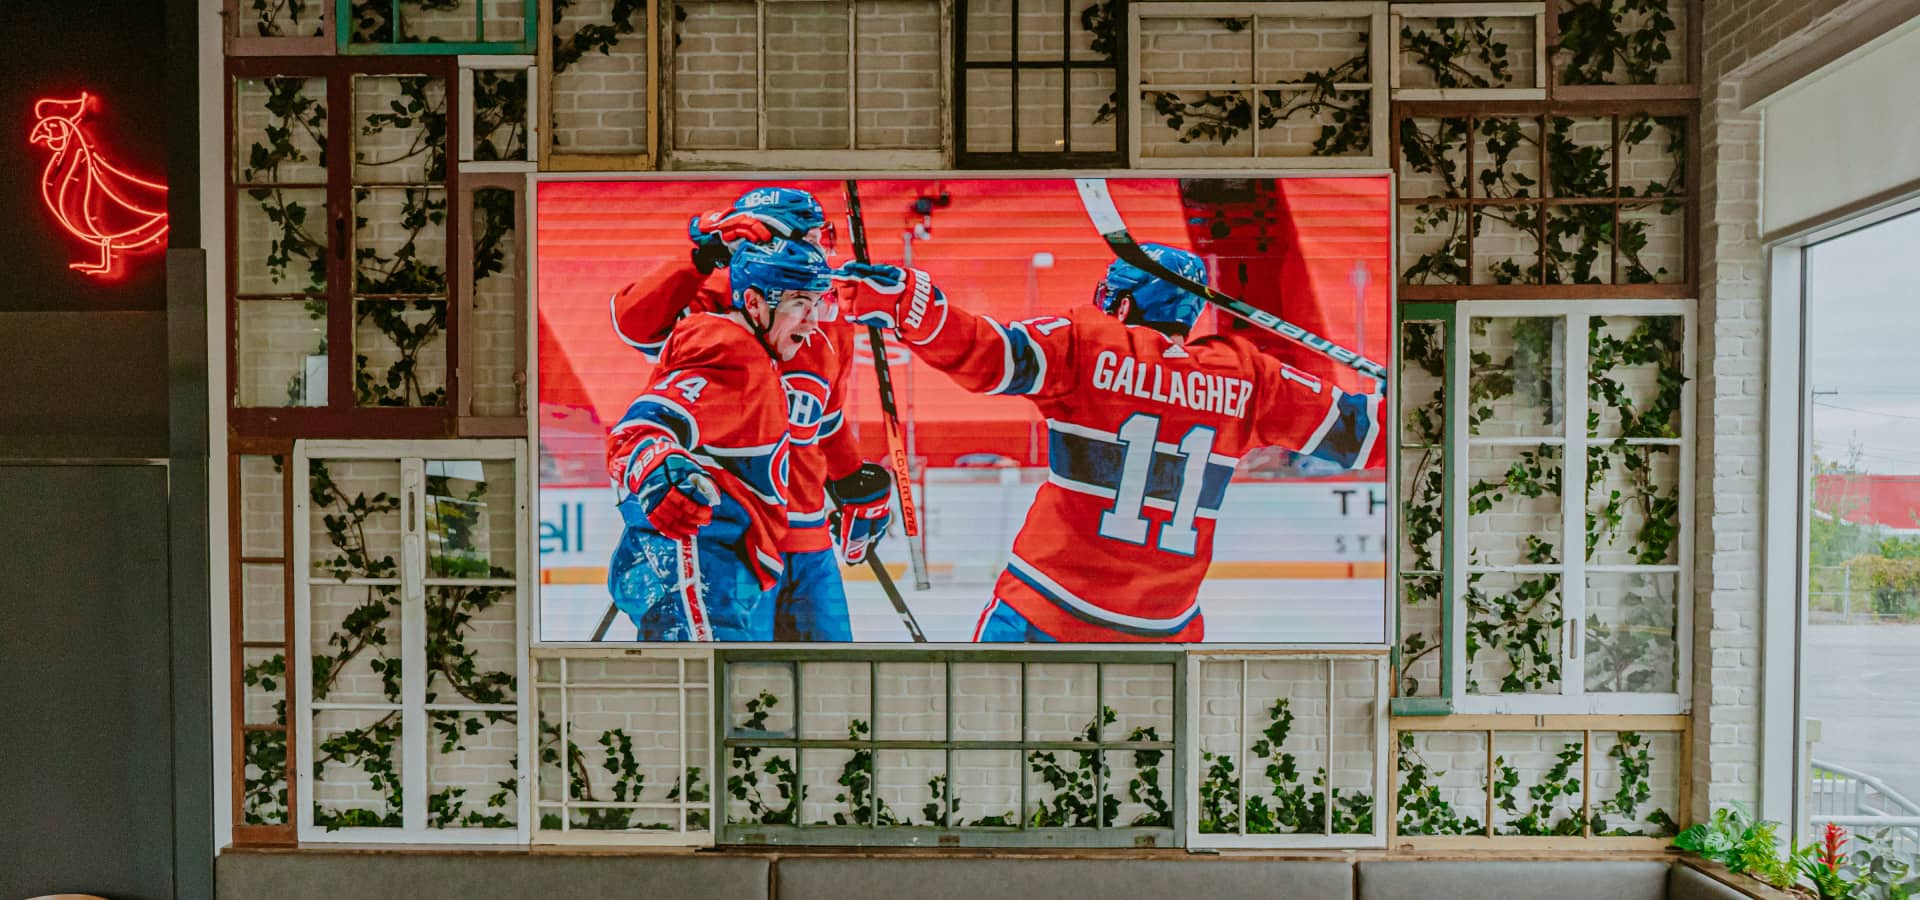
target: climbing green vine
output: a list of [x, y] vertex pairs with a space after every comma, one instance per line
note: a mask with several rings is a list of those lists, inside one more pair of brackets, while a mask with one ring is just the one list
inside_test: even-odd
[[[303, 28], [303, 20], [307, 15], [309, 0], [250, 0], [250, 8], [254, 16], [253, 28], [260, 37], [284, 37], [293, 36]], [[310, 35], [319, 37], [323, 32], [321, 23], [324, 17], [324, 9], [331, 4], [324, 0], [311, 0], [316, 9], [312, 18]]]
[[[1508, 763], [1504, 755], [1495, 757], [1494, 765], [1497, 775], [1491, 787], [1497, 809], [1507, 814], [1508, 824], [1495, 830], [1497, 834], [1532, 836], [1572, 836], [1585, 834], [1587, 822], [1580, 806], [1582, 779], [1575, 774], [1584, 757], [1584, 739], [1575, 739], [1564, 744], [1555, 755], [1555, 761], [1526, 791], [1527, 803], [1523, 811], [1517, 794], [1521, 781], [1518, 769]], [[1563, 800], [1573, 805], [1563, 813], [1556, 807]]]
[[[569, 801], [585, 803], [642, 803], [647, 780], [634, 751], [632, 738], [625, 729], [613, 728], [601, 732], [597, 740], [602, 756], [599, 767], [607, 776], [608, 794], [604, 797], [595, 792], [587, 755], [577, 743], [568, 738], [562, 763], [560, 726], [543, 716], [539, 724], [541, 735], [540, 763], [546, 769], [559, 770], [564, 766]], [[639, 809], [589, 806], [574, 810], [570, 828], [581, 830], [676, 830], [674, 823], [638, 821]], [[702, 767], [689, 766], [684, 782], [689, 788], [687, 803], [704, 805], [710, 798], [701, 779]], [[692, 831], [706, 830], [708, 815], [704, 807], [689, 810], [686, 825]], [[542, 830], [560, 830], [563, 826], [559, 813], [543, 813], [540, 820]], [[679, 802], [684, 781], [676, 779], [664, 798], [669, 802]]]
[[[1639, 813], [1640, 806], [1650, 802], [1653, 795], [1651, 780], [1651, 745], [1640, 733], [1632, 731], [1617, 732], [1615, 744], [1606, 752], [1615, 767], [1618, 787], [1612, 796], [1604, 799], [1594, 809], [1591, 824], [1591, 834], [1598, 836], [1665, 836], [1679, 833], [1678, 824], [1664, 808], [1653, 808], [1643, 818]], [[1609, 829], [1609, 817], [1616, 817], [1620, 823]]]
[[1512, 60], [1509, 45], [1497, 39], [1487, 17], [1436, 17], [1430, 27], [1416, 25], [1416, 19], [1404, 19], [1399, 35], [1402, 52], [1411, 56], [1411, 62], [1433, 79], [1434, 87], [1445, 89], [1462, 88], [1482, 89], [1509, 86], [1513, 79]]
[[[1441, 561], [1437, 557], [1437, 540], [1444, 530], [1445, 468], [1443, 464], [1446, 410], [1446, 327], [1440, 322], [1408, 322], [1403, 326], [1401, 340], [1402, 372], [1418, 370], [1434, 381], [1433, 390], [1425, 397], [1410, 396], [1403, 378], [1401, 424], [1405, 442], [1403, 451], [1417, 454], [1411, 474], [1403, 472], [1402, 532], [1404, 545], [1413, 554], [1402, 568], [1401, 601], [1403, 607], [1437, 608], [1444, 599]], [[1402, 696], [1418, 696], [1423, 685], [1415, 674], [1423, 660], [1440, 653], [1441, 635], [1424, 630], [1408, 632], [1403, 629], [1398, 649], [1398, 693]]]
[[[1185, 92], [1190, 99], [1175, 91], [1147, 91], [1142, 96], [1181, 143], [1216, 143], [1225, 146], [1249, 129], [1270, 130], [1300, 114], [1327, 119], [1308, 149], [1311, 156], [1334, 156], [1364, 153], [1371, 145], [1371, 91], [1342, 91], [1338, 85], [1367, 82], [1370, 63], [1367, 34], [1363, 29], [1356, 35], [1362, 48], [1352, 57], [1327, 69], [1303, 73], [1299, 86], [1246, 92], [1223, 91]], [[1231, 18], [1219, 20], [1228, 31], [1242, 31], [1251, 23], [1248, 19]], [[1258, 104], [1251, 98], [1257, 92]]]
[[[729, 796], [744, 807], [745, 816], [737, 818], [729, 811], [729, 824], [798, 825], [800, 808], [805, 792], [792, 757], [768, 752], [762, 761], [763, 748], [752, 746], [736, 746], [731, 750], [727, 788]], [[740, 727], [749, 732], [764, 730], [772, 710], [780, 701], [771, 691], [763, 691], [746, 703], [746, 716]], [[761, 790], [761, 775], [769, 776], [778, 800], [770, 800]]]
[[522, 160], [527, 159], [528, 102], [530, 82], [526, 69], [478, 69], [473, 71], [473, 89], [470, 98], [473, 120], [473, 158], [477, 161]]
[[1559, 39], [1553, 51], [1560, 85], [1655, 84], [1659, 67], [1673, 59], [1672, 41], [1678, 36], [1678, 25], [1671, 11], [1671, 0], [1566, 0], [1557, 17]]
[[[1321, 766], [1309, 780], [1303, 782], [1295, 755], [1282, 749], [1291, 732], [1294, 720], [1289, 698], [1278, 698], [1268, 710], [1268, 724], [1247, 750], [1249, 765], [1260, 763], [1271, 789], [1268, 797], [1248, 792], [1243, 810], [1239, 804], [1242, 785], [1231, 754], [1202, 753], [1203, 776], [1199, 789], [1200, 810], [1199, 831], [1206, 834], [1239, 833], [1243, 813], [1246, 834], [1314, 833], [1333, 834], [1371, 833], [1373, 826], [1373, 795], [1361, 790], [1344, 792], [1338, 787], [1328, 789], [1328, 770]], [[1330, 815], [1327, 803], [1329, 793], [1334, 803]]]
[[1397, 779], [1396, 802], [1398, 812], [1397, 833], [1403, 836], [1457, 836], [1483, 833], [1484, 825], [1473, 817], [1459, 815], [1447, 800], [1438, 782], [1447, 772], [1433, 768], [1417, 750], [1415, 733], [1405, 731], [1399, 736], [1396, 766]]
[[[355, 304], [356, 327], [370, 324], [389, 345], [395, 358], [377, 371], [366, 347], [355, 347], [355, 401], [362, 406], [437, 406], [446, 403], [444, 383], [424, 378], [422, 353], [439, 343], [448, 323], [447, 276], [444, 267], [420, 255], [421, 238], [446, 234], [448, 202], [444, 188], [410, 186], [401, 189], [403, 198], [397, 222], [404, 238], [386, 254], [370, 241], [355, 247], [355, 292], [358, 296], [393, 299], [364, 299]], [[439, 80], [421, 76], [403, 76], [396, 79], [400, 96], [384, 111], [367, 114], [358, 131], [362, 138], [374, 137], [390, 129], [413, 132], [406, 146], [388, 158], [374, 159], [356, 149], [356, 167], [383, 168], [419, 160], [427, 182], [445, 181], [447, 168], [447, 132], [446, 99]], [[371, 220], [358, 212], [373, 195], [373, 188], [355, 187], [355, 235], [363, 234]]]

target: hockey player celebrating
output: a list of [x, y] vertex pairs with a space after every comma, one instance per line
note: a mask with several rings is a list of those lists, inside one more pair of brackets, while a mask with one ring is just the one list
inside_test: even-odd
[[793, 358], [815, 333], [823, 309], [830, 308], [833, 287], [826, 258], [809, 242], [775, 239], [764, 245], [745, 245], [731, 255], [727, 311], [693, 315], [680, 322], [662, 348], [653, 386], [633, 402], [609, 436], [608, 461], [625, 527], [610, 564], [609, 589], [616, 605], [637, 624], [640, 640], [764, 641], [773, 638], [774, 589], [785, 568], [779, 549], [786, 530], [790, 443], [787, 399], [781, 386], [780, 363]]
[[[850, 263], [835, 272], [855, 321], [894, 327], [917, 356], [972, 392], [1027, 396], [1048, 421], [1050, 478], [1041, 487], [975, 630], [975, 641], [1199, 642], [1205, 628], [1196, 596], [1212, 558], [1215, 523], [1240, 455], [1259, 446], [1278, 446], [1354, 468], [1384, 465], [1379, 395], [1352, 395], [1268, 357], [1243, 338], [1218, 334], [1187, 341], [1206, 301], [1123, 261], [1115, 261], [1096, 290], [1092, 307], [1004, 324], [950, 305], [924, 271]], [[1166, 268], [1204, 285], [1207, 273], [1200, 257], [1183, 250], [1147, 243], [1146, 252]]]
[[[784, 568], [775, 591], [774, 628], [758, 640], [850, 641], [852, 637], [845, 595], [834, 552], [848, 564], [860, 564], [888, 527], [891, 480], [883, 466], [863, 463], [842, 414], [852, 357], [852, 327], [825, 309], [818, 330], [780, 362], [779, 379], [785, 391], [791, 462], [784, 535], [777, 544]], [[818, 203], [807, 191], [764, 186], [741, 195], [731, 206], [693, 218], [688, 225], [693, 248], [687, 258], [671, 261], [613, 296], [610, 311], [617, 336], [654, 361], [683, 316], [728, 309], [732, 300], [723, 278], [737, 251], [779, 239], [802, 242], [830, 255], [836, 233]], [[827, 509], [829, 491], [841, 510], [831, 517]]]

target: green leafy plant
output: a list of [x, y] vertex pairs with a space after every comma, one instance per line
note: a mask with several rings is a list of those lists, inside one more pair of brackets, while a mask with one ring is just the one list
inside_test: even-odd
[[1556, 17], [1559, 37], [1553, 52], [1559, 65], [1558, 82], [1569, 85], [1654, 84], [1659, 66], [1673, 59], [1671, 41], [1678, 32], [1677, 23], [1670, 11], [1670, 0], [1567, 0]]
[[1419, 835], [1423, 836], [1470, 835], [1484, 833], [1484, 825], [1473, 817], [1459, 815], [1447, 800], [1437, 781], [1447, 773], [1433, 768], [1417, 750], [1415, 733], [1403, 732], [1399, 739], [1396, 766], [1398, 786], [1396, 797], [1399, 818], [1396, 824], [1398, 833], [1404, 836]]
[[471, 104], [474, 127], [473, 158], [477, 161], [522, 160], [527, 158], [528, 99], [531, 88], [527, 70], [477, 69], [473, 71], [473, 89], [468, 99]]
[[1822, 831], [1821, 840], [1795, 849], [1794, 861], [1804, 879], [1815, 889], [1820, 900], [1847, 900], [1856, 896], [1856, 886], [1842, 869], [1847, 859], [1845, 848], [1848, 839], [1845, 830], [1832, 823], [1827, 823]]
[[[601, 732], [597, 742], [603, 752], [599, 767], [605, 774], [609, 793], [604, 797], [594, 790], [590, 763], [581, 747], [569, 737], [562, 753], [560, 726], [542, 716], [540, 724], [541, 745], [538, 756], [543, 767], [566, 770], [568, 800], [586, 803], [642, 803], [646, 779], [633, 748], [632, 738], [625, 729], [615, 728]], [[574, 810], [571, 828], [581, 830], [673, 830], [675, 826], [670, 823], [637, 821], [638, 809], [590, 806]], [[709, 798], [700, 782], [700, 767], [689, 767], [687, 775], [691, 791], [687, 799], [691, 803], [702, 803]], [[541, 829], [559, 830], [564, 826], [559, 813], [546, 813], [541, 816]], [[706, 812], [689, 811], [687, 826], [694, 831], [706, 828]], [[677, 779], [665, 799], [679, 801], [683, 784]]]
[[[901, 821], [886, 803], [874, 790], [874, 754], [870, 749], [862, 748], [854, 752], [843, 766], [837, 782], [843, 789], [834, 799], [849, 806], [846, 812], [836, 811], [833, 816], [834, 825], [873, 825], [888, 826], [912, 823]], [[847, 740], [852, 741], [865, 740], [871, 733], [871, 726], [866, 720], [854, 719], [849, 723]]]
[[[1126, 794], [1130, 800], [1145, 807], [1146, 811], [1136, 815], [1129, 823], [1132, 827], [1172, 827], [1171, 807], [1160, 779], [1160, 768], [1167, 751], [1156, 749], [1134, 750], [1132, 760], [1136, 773], [1129, 781]], [[1160, 737], [1155, 727], [1135, 727], [1127, 736], [1128, 742], [1160, 742]]]
[[[1407, 322], [1401, 332], [1402, 372], [1418, 369], [1434, 381], [1434, 389], [1424, 397], [1409, 396], [1403, 379], [1400, 421], [1407, 440], [1402, 449], [1417, 454], [1412, 473], [1402, 481], [1401, 529], [1403, 544], [1412, 555], [1404, 567], [1400, 594], [1403, 607], [1437, 607], [1444, 601], [1438, 542], [1445, 528], [1444, 501], [1446, 487], [1444, 455], [1446, 404], [1445, 374], [1447, 369], [1445, 327], [1439, 322]], [[1423, 684], [1414, 674], [1422, 660], [1439, 653], [1442, 641], [1438, 632], [1403, 631], [1397, 649], [1397, 692], [1402, 696], [1419, 696]]]
[[[553, 0], [551, 14], [553, 54], [552, 58], [553, 74], [558, 75], [577, 63], [589, 53], [608, 55], [621, 40], [636, 30], [635, 15], [644, 14], [646, 6], [643, 0], [613, 0], [607, 21], [582, 24], [572, 32], [563, 36], [560, 28], [576, 0]], [[684, 21], [684, 16], [676, 5], [677, 20]]]
[[[788, 825], [798, 824], [800, 808], [805, 792], [792, 759], [754, 746], [736, 746], [731, 750], [727, 789], [732, 800], [744, 805], [745, 818], [734, 818], [729, 813], [729, 822], [735, 824]], [[763, 731], [772, 711], [780, 701], [771, 691], [763, 691], [746, 702], [747, 715], [740, 728], [749, 731]], [[771, 800], [762, 793], [760, 777], [768, 775], [777, 800]]]
[[[1143, 97], [1181, 143], [1218, 143], [1225, 146], [1252, 127], [1268, 131], [1300, 114], [1328, 119], [1310, 145], [1311, 156], [1335, 156], [1363, 152], [1371, 145], [1371, 91], [1341, 91], [1337, 85], [1366, 81], [1370, 64], [1366, 31], [1357, 33], [1362, 48], [1352, 57], [1325, 70], [1303, 73], [1300, 87], [1258, 91], [1258, 105], [1246, 93], [1221, 91], [1189, 92], [1190, 100], [1173, 91], [1146, 91]], [[1222, 20], [1231, 31], [1245, 27], [1244, 19]]]
[[[307, 17], [309, 0], [250, 0], [250, 8], [254, 15], [253, 27], [260, 37], [286, 37], [303, 28], [303, 20]], [[323, 34], [322, 21], [325, 0], [312, 0], [316, 8], [312, 17], [310, 35], [319, 36]]]
[[1735, 804], [1714, 811], [1707, 822], [1696, 824], [1680, 832], [1674, 840], [1673, 847], [1727, 865], [1732, 872], [1750, 874], [1782, 889], [1790, 888], [1795, 881], [1797, 864], [1793, 857], [1780, 854], [1777, 840], [1778, 822], [1756, 820], [1745, 807]]
[[[1622, 836], [1643, 835], [1648, 833], [1640, 823], [1652, 825], [1660, 836], [1677, 833], [1677, 824], [1664, 809], [1654, 808], [1642, 819], [1638, 812], [1640, 807], [1652, 800], [1651, 772], [1652, 768], [1651, 747], [1644, 735], [1634, 731], [1622, 731], [1617, 734], [1614, 745], [1608, 749], [1607, 756], [1613, 763], [1619, 785], [1612, 796], [1604, 799], [1593, 808], [1590, 832], [1595, 835]], [[1622, 823], [1609, 829], [1609, 816], [1616, 816]]]
[[[439, 188], [405, 187], [396, 225], [404, 232], [401, 241], [387, 253], [370, 241], [358, 242], [355, 252], [355, 294], [371, 298], [355, 303], [355, 325], [371, 325], [390, 346], [396, 358], [380, 371], [372, 369], [370, 354], [356, 347], [355, 401], [364, 406], [437, 406], [446, 403], [445, 386], [432, 386], [422, 380], [421, 353], [439, 342], [447, 327], [447, 276], [443, 267], [421, 256], [419, 242], [430, 231], [444, 235], [448, 209], [446, 193]], [[413, 132], [406, 146], [387, 159], [370, 159], [364, 151], [356, 151], [356, 167], [383, 168], [421, 159], [426, 182], [445, 180], [447, 161], [446, 92], [433, 90], [440, 80], [422, 76], [402, 76], [396, 79], [400, 96], [384, 111], [368, 114], [359, 128], [362, 138], [377, 136], [390, 128]], [[374, 193], [371, 188], [354, 188], [356, 234], [364, 234], [371, 220], [358, 212]]]
[[[1493, 784], [1493, 796], [1497, 808], [1509, 814], [1509, 824], [1497, 832], [1506, 835], [1549, 836], [1583, 835], [1586, 830], [1586, 819], [1577, 802], [1583, 787], [1581, 779], [1574, 774], [1574, 768], [1580, 766], [1584, 756], [1583, 740], [1566, 742], [1557, 753], [1555, 763], [1527, 788], [1527, 807], [1522, 811], [1516, 793], [1520, 780], [1518, 770], [1507, 762], [1504, 756], [1496, 757], [1494, 764], [1497, 774]], [[1559, 814], [1556, 805], [1561, 800], [1568, 800], [1574, 806], [1564, 814]]]
[[1403, 24], [1399, 35], [1402, 51], [1410, 55], [1414, 65], [1430, 74], [1437, 88], [1490, 88], [1508, 86], [1513, 80], [1510, 46], [1496, 38], [1486, 17], [1437, 17], [1431, 27], [1416, 27], [1412, 19]]
[[[1271, 789], [1267, 795], [1248, 793], [1241, 808], [1241, 782], [1231, 755], [1202, 752], [1202, 763], [1206, 769], [1199, 788], [1201, 833], [1239, 833], [1243, 814], [1246, 834], [1307, 833], [1326, 834], [1331, 824], [1333, 833], [1370, 833], [1373, 829], [1373, 796], [1362, 790], [1346, 791], [1328, 786], [1328, 769], [1320, 766], [1312, 777], [1303, 780], [1296, 756], [1283, 750], [1295, 721], [1289, 698], [1278, 698], [1267, 711], [1268, 721], [1259, 738], [1248, 747], [1248, 765], [1260, 764]], [[1334, 804], [1330, 813], [1328, 806], [1329, 794]]]
[[[1099, 788], [1110, 777], [1110, 769], [1099, 750], [1071, 751], [1035, 751], [1029, 753], [1028, 762], [1031, 769], [1052, 792], [1050, 796], [1037, 799], [1026, 821], [1029, 827], [1091, 827], [1112, 825], [1120, 807], [1120, 800]], [[1111, 708], [1105, 708], [1073, 738], [1074, 742], [1096, 743], [1099, 739], [1100, 729], [1117, 721], [1117, 713]], [[1071, 761], [1062, 761], [1061, 755], [1069, 752], [1073, 755]]]

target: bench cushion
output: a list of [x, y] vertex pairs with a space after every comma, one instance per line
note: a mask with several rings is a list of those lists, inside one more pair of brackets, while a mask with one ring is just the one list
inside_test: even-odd
[[1362, 862], [1357, 865], [1357, 900], [1432, 900], [1436, 898], [1473, 898], [1477, 900], [1659, 900], [1665, 897], [1669, 864], [1656, 861], [1605, 862], [1601, 861], [1566, 861], [1534, 862], [1422, 860], [1418, 861]]
[[1735, 900], [1749, 896], [1711, 876], [1686, 865], [1676, 864], [1672, 868], [1668, 884], [1668, 900]]
[[880, 859], [787, 857], [779, 861], [776, 890], [781, 900], [1078, 900], [1352, 900], [1353, 874], [1349, 862], [1305, 860], [1235, 860], [1215, 858], [1161, 859]]
[[403, 898], [407, 900], [473, 900], [477, 898], [520, 898], [582, 900], [645, 897], [729, 900], [765, 900], [769, 889], [768, 862], [765, 858], [686, 854], [664, 855], [575, 855], [484, 852], [340, 852], [306, 849], [295, 852], [226, 852], [216, 859], [216, 897], [220, 900], [342, 900], [349, 897]]

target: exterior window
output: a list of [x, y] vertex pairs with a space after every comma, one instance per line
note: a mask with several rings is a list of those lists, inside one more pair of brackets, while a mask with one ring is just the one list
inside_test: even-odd
[[1108, 167], [1122, 165], [1127, 111], [1119, 96], [1125, 41], [1125, 0], [964, 0], [956, 5], [955, 158], [961, 168]]
[[535, 0], [336, 0], [337, 47], [344, 54], [532, 54], [538, 9]]
[[938, 168], [944, 165], [941, 122], [946, 104], [941, 53], [944, 20], [936, 0], [698, 0], [674, 6], [674, 67], [673, 156], [676, 166], [723, 166], [848, 168], [851, 160], [872, 168]]
[[1130, 158], [1136, 166], [1229, 167], [1296, 165], [1378, 167], [1386, 162], [1387, 7], [1383, 4], [1238, 4], [1143, 3], [1131, 5], [1134, 67], [1130, 84]]

